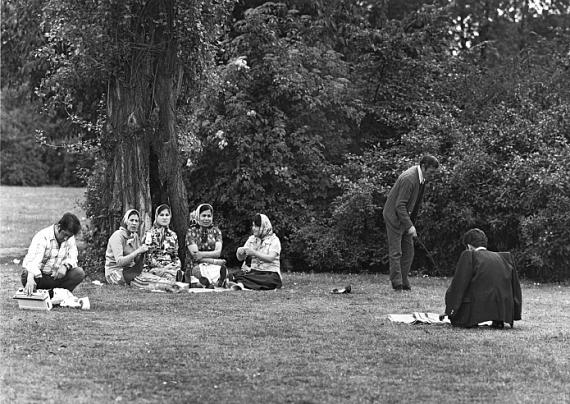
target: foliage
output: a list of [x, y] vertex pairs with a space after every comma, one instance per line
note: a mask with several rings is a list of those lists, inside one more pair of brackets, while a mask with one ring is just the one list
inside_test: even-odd
[[9, 90], [2, 93], [2, 107], [0, 123], [2, 135], [0, 150], [1, 156], [0, 160], [2, 165], [1, 176], [1, 184], [12, 185], [41, 185], [48, 182], [47, 167], [42, 161], [42, 151], [37, 147], [34, 134], [37, 127], [37, 122], [29, 118], [34, 115], [28, 106], [17, 107], [10, 107], [10, 98], [15, 101], [14, 97]]
[[42, 8], [46, 2], [41, 0], [26, 1], [10, 0], [2, 3], [2, 66], [1, 75], [3, 84], [2, 93], [2, 183], [13, 185], [37, 185], [58, 184], [64, 186], [80, 186], [84, 184], [84, 176], [93, 160], [91, 156], [69, 145], [77, 140], [74, 132], [61, 113], [39, 114], [42, 106], [33, 92], [49, 67], [44, 59], [38, 57], [37, 52], [46, 42], [43, 29]]
[[45, 41], [36, 53], [49, 67], [36, 92], [45, 104], [46, 113], [57, 114], [64, 112], [69, 118], [71, 128], [80, 140], [79, 147], [96, 155], [104, 166], [98, 165], [89, 184], [87, 209], [92, 219], [93, 242], [97, 245], [117, 227], [121, 212], [130, 207], [136, 207], [141, 211], [143, 227], [151, 225], [153, 206], [168, 201], [173, 211], [172, 226], [181, 239], [187, 226], [188, 213], [185, 189], [180, 177], [179, 150], [175, 131], [179, 109], [185, 107], [196, 94], [210, 61], [226, 10], [233, 1], [125, 1], [107, 0], [91, 2], [79, 7], [69, 0], [49, 0], [42, 7]]
[[[126, 179], [138, 172], [143, 178], [131, 183], [146, 183], [147, 170], [151, 198], [141, 191], [138, 199], [173, 200], [172, 183], [181, 184], [179, 173], [183, 158], [187, 201], [182, 187], [174, 187], [187, 205], [211, 202], [225, 238], [224, 253], [231, 261], [235, 247], [248, 235], [252, 213], [260, 211], [268, 214], [282, 240], [284, 260], [311, 270], [386, 271], [386, 245], [381, 213], [385, 197], [397, 176], [427, 152], [438, 156], [443, 167], [429, 187], [417, 225], [421, 240], [435, 254], [436, 266], [430, 266], [420, 248], [415, 268], [429, 274], [450, 275], [460, 250], [460, 235], [471, 226], [479, 226], [488, 233], [492, 248], [515, 251], [520, 273], [538, 279], [568, 279], [568, 181], [563, 169], [568, 158], [570, 89], [569, 18], [568, 2], [462, 1], [322, 1], [288, 0], [282, 3], [267, 3], [261, 0], [184, 2], [102, 0], [77, 8], [68, 0], [33, 1], [26, 10], [20, 0], [10, 0], [1, 6], [8, 17], [2, 28], [4, 79], [36, 88], [50, 120], [39, 139], [45, 144], [79, 138], [81, 149], [102, 158], [107, 164], [97, 165], [88, 185], [88, 212], [97, 221], [113, 220], [135, 191], [109, 186], [109, 178], [118, 178], [116, 169], [130, 163], [118, 150], [126, 142], [139, 151], [141, 164], [126, 172]], [[29, 109], [21, 107], [3, 110], [3, 128], [13, 128], [1, 145], [11, 153], [33, 155], [30, 129], [16, 129]], [[49, 162], [51, 177], [57, 156], [51, 151], [24, 164], [36, 173]], [[65, 115], [70, 120], [63, 130], [49, 126]], [[94, 227], [92, 245], [102, 244], [105, 236]], [[7, 168], [2, 171], [14, 179], [22, 170]], [[234, 19], [231, 26], [221, 18], [230, 12]], [[5, 158], [14, 167], [21, 161]]]
[[346, 102], [350, 91], [347, 66], [338, 53], [301, 38], [311, 31], [311, 17], [299, 15], [282, 4], [268, 4], [246, 11], [244, 19], [235, 23], [235, 36], [225, 43], [221, 61], [195, 111], [193, 132], [202, 145], [199, 153], [189, 155], [188, 184], [191, 206], [207, 200], [217, 209], [218, 220], [228, 239], [238, 244], [249, 232], [252, 214], [261, 211], [270, 217], [288, 250], [290, 234], [302, 224], [315, 219], [328, 204], [335, 193], [335, 187], [330, 178], [332, 164], [340, 159], [349, 144], [349, 129], [359, 117], [354, 102]]
[[88, 167], [92, 160], [90, 157], [69, 151], [64, 144], [58, 144], [47, 146], [38, 138], [38, 131], [51, 134], [62, 128], [61, 123], [48, 120], [39, 114], [35, 105], [29, 102], [26, 98], [28, 94], [24, 86], [17, 88], [6, 88], [2, 90], [1, 97], [2, 109], [1, 113], [0, 128], [2, 135], [0, 146], [0, 156], [1, 171], [0, 182], [5, 185], [19, 185], [36, 186], [52, 184], [57, 184], [63, 186], [82, 186], [84, 179], [80, 171], [81, 167]]
[[[403, 157], [414, 157], [416, 163], [423, 152], [431, 152], [439, 156], [443, 164], [440, 175], [428, 189], [422, 213], [417, 221], [420, 237], [437, 258], [437, 273], [450, 275], [461, 248], [460, 239], [464, 231], [477, 225], [488, 234], [492, 249], [515, 251], [521, 273], [538, 279], [559, 280], [568, 278], [568, 251], [565, 243], [568, 225], [567, 204], [568, 179], [562, 173], [569, 150], [568, 73], [562, 62], [546, 61], [530, 48], [526, 57], [489, 71], [458, 65], [463, 77], [459, 80], [453, 78], [442, 86], [456, 89], [451, 100], [456, 102], [457, 108], [449, 113], [418, 116], [412, 130], [387, 149], [378, 148], [354, 165], [347, 164], [338, 180], [348, 185], [332, 207], [348, 205], [354, 213], [348, 223], [354, 223], [353, 232], [335, 223], [342, 218], [341, 212], [333, 211], [334, 225], [324, 224], [326, 238], [332, 238], [326, 245], [313, 247], [337, 265], [351, 255], [355, 257], [342, 266], [349, 269], [372, 267], [384, 257], [386, 250], [382, 232], [372, 233], [360, 221], [361, 207], [372, 207], [367, 214], [380, 214], [383, 201], [376, 204], [362, 201], [374, 201], [373, 194], [385, 195], [395, 179], [385, 176], [394, 168], [398, 169], [396, 174], [411, 164], [410, 159], [402, 164]], [[343, 248], [333, 256], [328, 249]], [[319, 261], [310, 256], [312, 265], [320, 265]], [[356, 258], [369, 257], [363, 265]], [[350, 250], [348, 240], [357, 240]], [[374, 252], [374, 242], [380, 247]], [[473, 55], [466, 55], [469, 62]]]

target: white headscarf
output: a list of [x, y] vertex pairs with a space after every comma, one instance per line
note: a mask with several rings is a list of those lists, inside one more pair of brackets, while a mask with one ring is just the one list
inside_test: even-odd
[[124, 230], [129, 234], [132, 233], [128, 231], [128, 220], [131, 215], [136, 214], [140, 217], [141, 216], [138, 210], [134, 209], [131, 209], [127, 210], [122, 219], [120, 228]]
[[204, 203], [205, 204], [200, 204], [196, 209], [191, 215], [191, 221], [192, 223], [200, 226], [200, 227], [207, 227], [201, 223], [200, 222], [200, 210], [204, 207], [209, 208], [205, 210], [210, 210], [212, 213], [212, 222], [208, 227], [214, 226], [213, 225], [213, 213], [214, 211], [212, 205]]
[[263, 214], [259, 214], [261, 218], [260, 234], [259, 238], [262, 240], [267, 237], [272, 235], [273, 233], [272, 225], [269, 219], [266, 215]]

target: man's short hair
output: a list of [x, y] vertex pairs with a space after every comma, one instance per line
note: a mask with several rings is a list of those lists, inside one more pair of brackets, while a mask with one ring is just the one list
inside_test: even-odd
[[420, 162], [420, 166], [424, 167], [426, 169], [431, 167], [435, 169], [439, 169], [439, 162], [436, 157], [435, 157], [431, 155], [425, 155], [421, 158]]
[[483, 247], [487, 248], [487, 244], [488, 240], [486, 234], [481, 230], [477, 228], [473, 228], [466, 232], [463, 237], [463, 242], [466, 246], [470, 245], [476, 248]]
[[81, 228], [80, 220], [72, 213], [66, 212], [62, 217], [58, 223], [60, 229], [66, 231], [70, 232], [74, 235], [78, 234]]

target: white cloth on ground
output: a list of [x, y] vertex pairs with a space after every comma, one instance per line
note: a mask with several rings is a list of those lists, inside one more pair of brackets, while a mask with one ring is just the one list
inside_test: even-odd
[[411, 314], [389, 314], [388, 319], [393, 322], [403, 323], [410, 324], [450, 324], [449, 318], [445, 317], [444, 319], [440, 320], [439, 314], [435, 313], [430, 313], [414, 312]]
[[90, 310], [90, 302], [88, 297], [78, 298], [72, 294], [72, 292], [66, 289], [60, 288], [53, 288], [53, 298], [51, 300], [52, 305], [58, 305], [62, 307], [80, 308], [83, 310]]

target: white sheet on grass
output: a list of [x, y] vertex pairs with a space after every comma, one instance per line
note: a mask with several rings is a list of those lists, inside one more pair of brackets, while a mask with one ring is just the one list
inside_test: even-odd
[[442, 320], [439, 319], [439, 314], [435, 313], [423, 312], [414, 312], [410, 314], [389, 314], [388, 319], [393, 322], [403, 323], [408, 324], [450, 324], [450, 320], [446, 317]]

